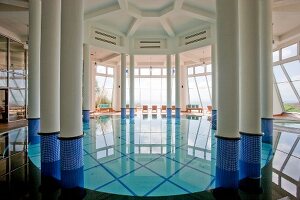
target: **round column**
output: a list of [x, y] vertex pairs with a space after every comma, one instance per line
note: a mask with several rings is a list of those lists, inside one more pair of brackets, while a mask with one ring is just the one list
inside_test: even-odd
[[84, 54], [83, 75], [83, 104], [82, 102], [83, 111], [82, 109], [83, 121], [84, 123], [88, 124], [90, 119], [90, 87], [89, 89], [90, 83], [90, 47], [88, 44], [84, 44], [83, 47]]
[[180, 68], [180, 74], [181, 78], [180, 76], [181, 84], [181, 92], [180, 96], [181, 100], [180, 99], [181, 107], [181, 111], [186, 111], [186, 106], [188, 93], [187, 80], [187, 69], [185, 65], [184, 67], [183, 63]]
[[272, 39], [273, 34], [272, 29], [272, 6], [273, 0], [262, 0], [258, 2], [260, 7], [259, 11], [260, 45], [260, 72], [261, 82], [260, 86], [261, 92], [261, 130], [263, 134], [262, 141], [267, 143], [272, 144], [273, 132], [273, 74], [272, 67], [273, 69], [272, 50], [272, 43], [273, 37]]
[[248, 178], [252, 178], [258, 181], [260, 177], [261, 165], [261, 151], [262, 145], [260, 117], [260, 73], [259, 50], [259, 0], [239, 0], [239, 19], [240, 59], [240, 128], [241, 139], [240, 162], [240, 180]]
[[116, 66], [114, 69], [114, 83], [113, 96], [114, 94], [113, 99], [113, 110], [117, 112], [120, 112], [121, 110], [121, 97], [120, 99], [121, 93], [121, 89], [120, 87], [121, 83], [120, 79], [121, 73], [120, 66]]
[[180, 119], [181, 106], [180, 102], [180, 98], [181, 94], [180, 95], [181, 89], [180, 72], [180, 56], [179, 54], [175, 54], [175, 102], [176, 112], [175, 117], [178, 119]]
[[130, 55], [130, 67], [129, 71], [130, 75], [129, 74], [130, 78], [130, 118], [134, 118], [134, 111], [135, 107], [134, 98], [134, 55]]
[[238, 189], [239, 167], [238, 161], [239, 157], [239, 123], [238, 125], [239, 115], [238, 109], [239, 101], [239, 83], [238, 79], [239, 75], [238, 62], [238, 0], [216, 0], [217, 16], [217, 40], [218, 44], [217, 47], [218, 63], [222, 63], [222, 66], [217, 66], [219, 75], [217, 83], [218, 109], [217, 122], [218, 120], [218, 129], [216, 134], [217, 140], [216, 176], [216, 187], [220, 187], [230, 189]]
[[121, 55], [121, 119], [126, 119], [126, 56], [123, 52]]
[[43, 176], [50, 176], [60, 180], [60, 144], [57, 138], [60, 130], [60, 94], [59, 90], [60, 86], [60, 44], [61, 10], [61, 0], [42, 0], [41, 35], [41, 58], [40, 79], [42, 80], [40, 83], [40, 115], [41, 119], [40, 123], [41, 157], [41, 172]]
[[214, 24], [212, 25], [211, 26], [211, 30], [212, 38], [214, 39], [212, 44], [211, 47], [211, 52], [212, 56], [211, 57], [212, 75], [212, 129], [215, 130], [217, 129], [217, 72], [217, 51], [216, 32], [216, 25]]
[[60, 109], [61, 125], [60, 139], [61, 143], [61, 184], [63, 188], [70, 188], [83, 187], [83, 142], [82, 119], [82, 83], [83, 43], [83, 0], [62, 0], [62, 13], [61, 50], [61, 99], [61, 111]]
[[28, 65], [29, 65], [28, 70], [28, 142], [31, 144], [36, 144], [40, 142], [40, 136], [37, 134], [40, 130], [40, 56], [41, 34], [41, 0], [29, 0], [29, 32]]
[[167, 69], [167, 118], [171, 118], [172, 114], [172, 105], [171, 107], [172, 99], [172, 90], [171, 83], [172, 85], [171, 74], [172, 73], [171, 70], [172, 70], [171, 67], [171, 55], [167, 55], [166, 57]]

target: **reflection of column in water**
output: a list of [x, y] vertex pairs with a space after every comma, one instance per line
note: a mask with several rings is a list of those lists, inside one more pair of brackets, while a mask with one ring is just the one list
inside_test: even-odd
[[211, 179], [214, 179], [215, 178], [216, 168], [216, 140], [215, 136], [216, 130], [211, 129], [211, 133], [210, 131], [211, 137], [211, 148], [210, 146], [211, 152], [211, 160], [210, 164], [211, 168], [211, 172], [210, 172], [212, 176], [211, 175]]
[[121, 160], [121, 166], [122, 174], [126, 173], [126, 161], [127, 157], [125, 156], [126, 154], [126, 144], [127, 146], [126, 137], [126, 122], [125, 124], [121, 124], [121, 139], [120, 137], [121, 141], [120, 150], [122, 155]]
[[179, 148], [181, 145], [181, 136], [180, 131], [181, 127], [180, 122], [179, 124], [175, 124], [175, 160], [179, 162], [175, 162], [175, 171], [179, 170], [180, 168], [180, 164], [178, 163], [182, 160], [180, 159], [181, 157], [181, 148]]
[[131, 120], [130, 123], [130, 142], [129, 146], [130, 150], [130, 155], [129, 155], [131, 159], [130, 164], [130, 171], [133, 171], [134, 169], [134, 163], [135, 162], [131, 161], [135, 159], [135, 133], [134, 134], [135, 127], [134, 120]]
[[171, 159], [166, 158], [166, 174], [168, 178], [170, 175], [171, 169], [171, 165], [172, 151], [171, 153], [172, 149], [172, 123], [170, 122], [168, 122], [169, 120], [167, 119], [167, 140], [166, 143], [167, 141], [166, 152], [167, 152], [169, 156], [167, 156]]
[[[121, 140], [122, 142], [121, 136], [121, 132], [120, 127], [121, 129], [120, 125], [121, 127], [120, 123], [120, 119], [117, 119], [116, 116], [113, 116], [112, 121], [113, 131], [114, 139], [115, 147], [121, 147]], [[121, 154], [120, 152], [119, 156], [121, 156]], [[120, 151], [121, 153], [121, 149]]]

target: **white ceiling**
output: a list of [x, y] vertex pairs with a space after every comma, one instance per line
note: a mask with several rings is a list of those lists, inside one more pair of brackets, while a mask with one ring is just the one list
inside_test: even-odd
[[[85, 22], [95, 24], [100, 27], [107, 27], [111, 30], [130, 36], [149, 36], [172, 37], [191, 29], [215, 22], [215, 0], [84, 0], [85, 12]], [[0, 26], [1, 26], [15, 33], [25, 40], [26, 40], [28, 32], [28, 0], [0, 0]], [[300, 31], [300, 0], [274, 0], [273, 16], [274, 32], [274, 36], [279, 38], [292, 32]], [[210, 51], [209, 47], [182, 53], [182, 61], [192, 63], [209, 56], [210, 52], [203, 52], [203, 50]], [[97, 59], [108, 59], [108, 61], [114, 63], [120, 60], [114, 53], [107, 50], [93, 48]], [[139, 56], [135, 60], [144, 59], [145, 61], [150, 60], [149, 56]], [[156, 59], [150, 56], [152, 60], [159, 59], [159, 55]]]

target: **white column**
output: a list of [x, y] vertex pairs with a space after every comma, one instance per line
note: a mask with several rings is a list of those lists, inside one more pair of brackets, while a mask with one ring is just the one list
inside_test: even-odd
[[29, 65], [28, 70], [28, 119], [36, 118], [40, 118], [40, 60], [41, 26], [41, 0], [29, 0], [29, 32], [28, 65]]
[[217, 114], [218, 127], [216, 136], [217, 138], [217, 146], [216, 173], [216, 187], [220, 187], [234, 189], [238, 189], [239, 177], [239, 122], [238, 124], [239, 116], [239, 84], [238, 77], [239, 79], [238, 54], [238, 0], [216, 0], [217, 26], [217, 52], [218, 58], [217, 63], [222, 63], [222, 66], [218, 64], [218, 74], [219, 74], [217, 83], [218, 115]]
[[96, 80], [95, 82], [96, 71], [96, 67], [94, 62], [92, 60], [92, 62], [90, 66], [90, 88], [89, 86], [90, 94], [90, 111], [95, 111], [95, 88]]
[[29, 143], [33, 144], [35, 143], [39, 143], [39, 138], [38, 133], [40, 130], [40, 60], [41, 26], [41, 0], [30, 0], [29, 3], [29, 45], [28, 52], [29, 50], [28, 59], [28, 65], [29, 63], [28, 72], [28, 139]]
[[41, 155], [41, 175], [49, 177], [53, 177], [59, 180], [60, 178], [60, 144], [56, 134], [59, 134], [60, 128], [60, 53], [61, 13], [61, 0], [42, 0], [41, 37], [41, 46], [40, 79], [41, 80], [40, 85], [40, 137], [41, 143], [40, 147]]
[[212, 117], [212, 129], [215, 130], [217, 129], [217, 89], [217, 83], [218, 77], [217, 79], [218, 74], [217, 69], [218, 69], [217, 64], [217, 49], [216, 26], [217, 25], [213, 24], [211, 26], [211, 32], [213, 40], [211, 47], [211, 57], [212, 77]]
[[166, 57], [167, 69], [167, 116], [171, 117], [172, 99], [172, 90], [171, 83], [172, 85], [171, 75], [172, 71], [171, 66], [171, 55], [167, 55]]
[[180, 77], [180, 56], [179, 54], [175, 54], [175, 101], [176, 113], [176, 117], [179, 118], [180, 116], [180, 110], [181, 106], [180, 101], [181, 84]]
[[181, 111], [186, 111], [186, 106], [188, 93], [187, 82], [187, 67], [183, 65], [180, 68], [180, 74], [181, 78], [180, 76], [181, 84], [181, 96], [180, 94], [181, 101], [180, 99], [181, 107]]
[[227, 1], [221, 0], [217, 0], [217, 43], [218, 41], [217, 50], [217, 54], [218, 56], [217, 63], [222, 63], [222, 66], [217, 66], [218, 74], [219, 74], [217, 83], [218, 109], [218, 117], [217, 115], [218, 127], [217, 136], [228, 138], [239, 138], [239, 91], [239, 83], [238, 78], [239, 76], [238, 57], [238, 0], [231, 0]]
[[260, 133], [260, 79], [259, 44], [259, 40], [258, 7], [258, 0], [239, 0], [239, 12], [240, 50], [239, 49], [240, 55], [240, 132], [256, 134]]
[[120, 80], [121, 76], [121, 71], [120, 66], [115, 66], [114, 71], [114, 86], [113, 95], [114, 93], [113, 100], [113, 110], [118, 112], [121, 111], [121, 97], [120, 99], [121, 93], [121, 78]]
[[84, 50], [84, 54], [83, 75], [83, 106], [83, 110], [90, 110], [90, 73], [91, 69], [90, 56], [90, 47], [88, 44], [84, 44], [83, 46]]
[[40, 68], [41, 76], [40, 90], [41, 98], [40, 96], [41, 102], [41, 133], [52, 133], [60, 131], [60, 90], [59, 92], [60, 84], [60, 28], [61, 23], [60, 19], [61, 13], [61, 0], [42, 0], [42, 14], [41, 49], [41, 70]]
[[82, 129], [82, 76], [83, 50], [83, 0], [62, 0], [62, 11], [61, 52], [61, 98], [61, 132], [60, 134], [61, 138], [75, 137], [83, 134]]
[[126, 116], [126, 56], [123, 52], [121, 55], [121, 114], [122, 118], [125, 118]]
[[134, 109], [135, 105], [133, 104], [135, 104], [134, 97], [134, 55], [130, 55], [130, 67], [129, 71], [130, 75], [130, 117], [133, 118], [134, 116]]
[[263, 141], [268, 143], [272, 143], [273, 129], [273, 118], [272, 120], [273, 114], [273, 75], [272, 44], [273, 37], [272, 24], [272, 8], [273, 0], [259, 0], [259, 14], [260, 48], [260, 79], [261, 111], [261, 124], [262, 132], [264, 133], [263, 137]]

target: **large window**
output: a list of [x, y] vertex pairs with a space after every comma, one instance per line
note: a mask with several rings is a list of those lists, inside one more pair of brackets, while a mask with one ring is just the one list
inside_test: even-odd
[[113, 96], [113, 79], [114, 69], [110, 67], [100, 66], [102, 65], [97, 65], [96, 68], [96, 78], [95, 91], [96, 89], [95, 96], [96, 99], [95, 104], [96, 104], [95, 107], [100, 107], [105, 105], [106, 106], [111, 107]]
[[285, 112], [300, 112], [300, 95], [299, 97], [300, 91], [300, 64], [298, 52], [298, 43], [296, 43], [275, 51], [273, 53], [273, 60], [274, 64], [273, 68], [274, 78], [274, 83], [280, 95]]
[[188, 67], [188, 93], [189, 93], [188, 97], [188, 101], [190, 105], [196, 105], [204, 108], [210, 105], [211, 105], [211, 65], [209, 65], [211, 64], [207, 65]]
[[[134, 76], [135, 84], [135, 107], [141, 107], [142, 105], [146, 105], [150, 106], [155, 105], [159, 106], [167, 104], [167, 83], [166, 68], [162, 67], [145, 68], [141, 67], [137, 67], [135, 70], [135, 78]], [[175, 71], [172, 67], [172, 105], [175, 105]], [[128, 105], [130, 101], [130, 96], [129, 92], [130, 84], [129, 76], [127, 76], [126, 89], [126, 100]]]

